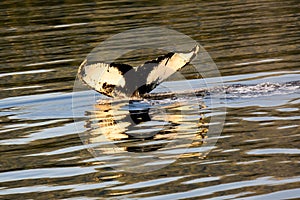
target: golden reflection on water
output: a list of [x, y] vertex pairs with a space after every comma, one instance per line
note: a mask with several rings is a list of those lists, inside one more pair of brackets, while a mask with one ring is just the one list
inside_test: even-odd
[[[98, 159], [104, 156], [110, 155], [115, 157], [122, 156], [121, 163], [124, 163], [124, 159], [135, 160], [134, 163], [146, 164], [150, 161], [158, 160], [166, 162], [167, 159], [171, 164], [171, 160], [175, 161], [180, 155], [187, 157], [196, 155], [201, 156], [202, 152], [188, 152], [187, 148], [191, 147], [196, 148], [202, 146], [207, 136], [208, 126], [204, 114], [199, 111], [206, 107], [197, 101], [169, 100], [165, 101], [161, 100], [157, 101], [128, 101], [124, 100], [118, 101], [102, 101], [94, 105], [94, 111], [87, 112], [88, 118], [85, 125], [88, 130], [81, 135], [84, 143], [93, 146], [88, 150]], [[124, 165], [128, 165], [127, 160]]]

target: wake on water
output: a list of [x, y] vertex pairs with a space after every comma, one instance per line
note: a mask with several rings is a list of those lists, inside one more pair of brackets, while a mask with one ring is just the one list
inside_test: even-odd
[[226, 95], [226, 98], [245, 98], [258, 97], [265, 96], [280, 95], [295, 93], [300, 93], [300, 81], [290, 81], [292, 82], [280, 83], [275, 83], [267, 82], [255, 84], [235, 84], [220, 86], [209, 88], [200, 88], [191, 90], [187, 90], [175, 92], [161, 92], [157, 93], [155, 92], [147, 94], [144, 97], [147, 99], [155, 99], [174, 98], [178, 95], [193, 94], [198, 97], [210, 96], [212, 94], [216, 95], [222, 93]]

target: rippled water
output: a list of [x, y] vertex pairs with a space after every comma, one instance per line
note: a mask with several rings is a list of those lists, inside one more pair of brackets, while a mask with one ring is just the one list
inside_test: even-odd
[[[299, 48], [300, 30], [298, 1], [284, 1], [269, 0], [259, 1], [140, 1], [132, 2], [119, 0], [95, 2], [80, 1], [64, 2], [1, 1], [0, 55], [1, 119], [0, 134], [0, 199], [293, 199], [300, 198], [299, 141], [299, 115], [300, 93]], [[205, 48], [217, 65], [223, 77], [224, 87], [214, 87], [215, 78], [203, 80], [190, 67], [182, 71], [196, 92], [196, 96], [189, 97], [181, 80], [166, 82], [143, 102], [122, 101], [113, 103], [88, 101], [85, 93], [75, 92], [79, 112], [73, 112], [72, 102], [74, 82], [78, 67], [92, 49], [109, 37], [128, 29], [159, 25], [177, 30], [196, 40]], [[209, 119], [219, 113], [214, 110], [226, 106], [226, 118], [221, 135], [216, 138], [207, 136]], [[139, 161], [148, 156], [154, 158], [147, 166], [155, 171], [131, 173], [126, 169], [141, 170]], [[226, 91], [226, 98], [212, 108], [212, 97], [210, 92]], [[130, 64], [143, 62], [145, 57], [132, 55], [121, 60]], [[208, 154], [202, 152], [210, 141], [219, 139]], [[179, 97], [170, 96], [164, 88], [171, 88], [178, 91]], [[168, 146], [174, 140], [189, 142], [178, 145]], [[207, 82], [213, 83], [210, 91], [203, 89]], [[128, 117], [132, 120], [140, 126], [126, 124]], [[119, 148], [113, 150], [111, 143]], [[116, 119], [118, 126], [114, 127]]]

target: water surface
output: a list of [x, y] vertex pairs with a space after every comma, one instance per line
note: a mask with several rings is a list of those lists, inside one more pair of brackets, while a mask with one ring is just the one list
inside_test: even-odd
[[[283, 1], [272, 0], [254, 1], [198, 1], [194, 2], [178, 1], [143, 1], [131, 2], [124, 0], [95, 2], [91, 1], [57, 2], [1, 1], [0, 56], [0, 86], [1, 90], [0, 99], [0, 134], [0, 199], [293, 199], [300, 198], [299, 143], [299, 109], [300, 99], [299, 42], [300, 36], [299, 25], [299, 9], [298, 2], [293, 0]], [[149, 115], [153, 120], [142, 128], [165, 132], [158, 138], [152, 138], [149, 130], [149, 140], [111, 140], [119, 145], [122, 152], [156, 152], [164, 146], [172, 136], [172, 131], [179, 133], [189, 133], [181, 136], [189, 139], [193, 136], [193, 144], [187, 149], [182, 146], [176, 146], [162, 151], [163, 162], [154, 162], [153, 167], [168, 163], [165, 167], [154, 171], [141, 173], [131, 173], [121, 170], [117, 166], [123, 164], [120, 152], [103, 152], [103, 148], [97, 143], [94, 149], [102, 151], [95, 156], [81, 136], [90, 133], [86, 129], [92, 128], [97, 129], [101, 128], [97, 122], [101, 117], [110, 120], [103, 112], [103, 107], [95, 108], [94, 102], [85, 101], [84, 95], [76, 97], [82, 98], [82, 108], [86, 115], [77, 115], [72, 112], [73, 87], [78, 67], [92, 49], [109, 37], [125, 30], [149, 26], [163, 26], [182, 32], [200, 43], [209, 53], [222, 74], [227, 96], [219, 107], [226, 106], [226, 119], [222, 133], [213, 149], [207, 155], [201, 152], [206, 136], [206, 126], [213, 112], [210, 96], [206, 93], [201, 93], [201, 89], [204, 84], [190, 67], [182, 72], [194, 88], [199, 89], [198, 98], [191, 97], [188, 105], [184, 106], [185, 100], [165, 97], [159, 100], [153, 100]], [[158, 88], [158, 92], [167, 87], [172, 87], [180, 92], [185, 90], [180, 81], [165, 82], [165, 87]], [[136, 55], [124, 57], [122, 61], [129, 63], [141, 63], [147, 58]], [[168, 119], [161, 118], [160, 110], [168, 112]], [[187, 108], [184, 115], [178, 113], [178, 108]], [[99, 135], [92, 135], [89, 139], [96, 141]], [[126, 113], [119, 113], [121, 123]], [[105, 127], [112, 127], [108, 120]], [[138, 134], [140, 130], [129, 134]], [[194, 122], [201, 122], [196, 127]]]

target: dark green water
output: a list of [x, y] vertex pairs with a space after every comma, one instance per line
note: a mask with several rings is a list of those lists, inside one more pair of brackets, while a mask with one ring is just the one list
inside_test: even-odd
[[[277, 0], [249, 1], [143, 1], [54, 1], [50, 2], [36, 1], [4, 1], [0, 1], [0, 89], [0, 199], [164, 199], [300, 199], [299, 141], [300, 69], [300, 15], [299, 2], [294, 0], [282, 1]], [[109, 122], [110, 118], [103, 114], [102, 107], [96, 112], [86, 112], [90, 118], [86, 119], [82, 116], [72, 115], [72, 99], [74, 82], [79, 65], [93, 48], [106, 39], [125, 30], [150, 26], [162, 26], [182, 32], [200, 43], [210, 55], [218, 67], [227, 88], [228, 95], [221, 105], [226, 107], [226, 118], [223, 130], [214, 148], [205, 157], [200, 153], [205, 137], [205, 126], [194, 127], [189, 125], [202, 116], [208, 120], [212, 111], [209, 97], [198, 97], [207, 107], [203, 112], [196, 113], [193, 106], [187, 106], [171, 101], [161, 101], [162, 107], [169, 112], [168, 131], [173, 130], [178, 133], [197, 132], [198, 136], [188, 150], [183, 152], [181, 145], [163, 153], [165, 158], [177, 158], [173, 162], [163, 168], [154, 171], [141, 173], [131, 173], [114, 167], [119, 162], [121, 153], [106, 151], [96, 159], [92, 151], [83, 144], [81, 136], [87, 136], [89, 127], [98, 126], [95, 130], [104, 125], [95, 123], [104, 118]], [[146, 141], [117, 140], [118, 145], [123, 151], [136, 151], [139, 146], [147, 146], [139, 151], [154, 150], [157, 146], [169, 142], [167, 137], [160, 140]], [[178, 120], [178, 108], [188, 108], [184, 114], [187, 120]], [[160, 113], [153, 108], [152, 116], [157, 122], [162, 121]], [[169, 86], [181, 90], [185, 90], [179, 82], [168, 82]], [[145, 59], [138, 56], [122, 60], [131, 63]], [[187, 70], [183, 72], [189, 80], [197, 77], [193, 72]], [[101, 144], [96, 135], [90, 134], [86, 141], [97, 142]], [[87, 111], [92, 104], [83, 99], [82, 109]], [[192, 86], [199, 87], [198, 80], [191, 80]], [[148, 128], [159, 128], [159, 125], [150, 124]], [[180, 124], [188, 128], [182, 130]], [[111, 127], [105, 123], [104, 127]]]

